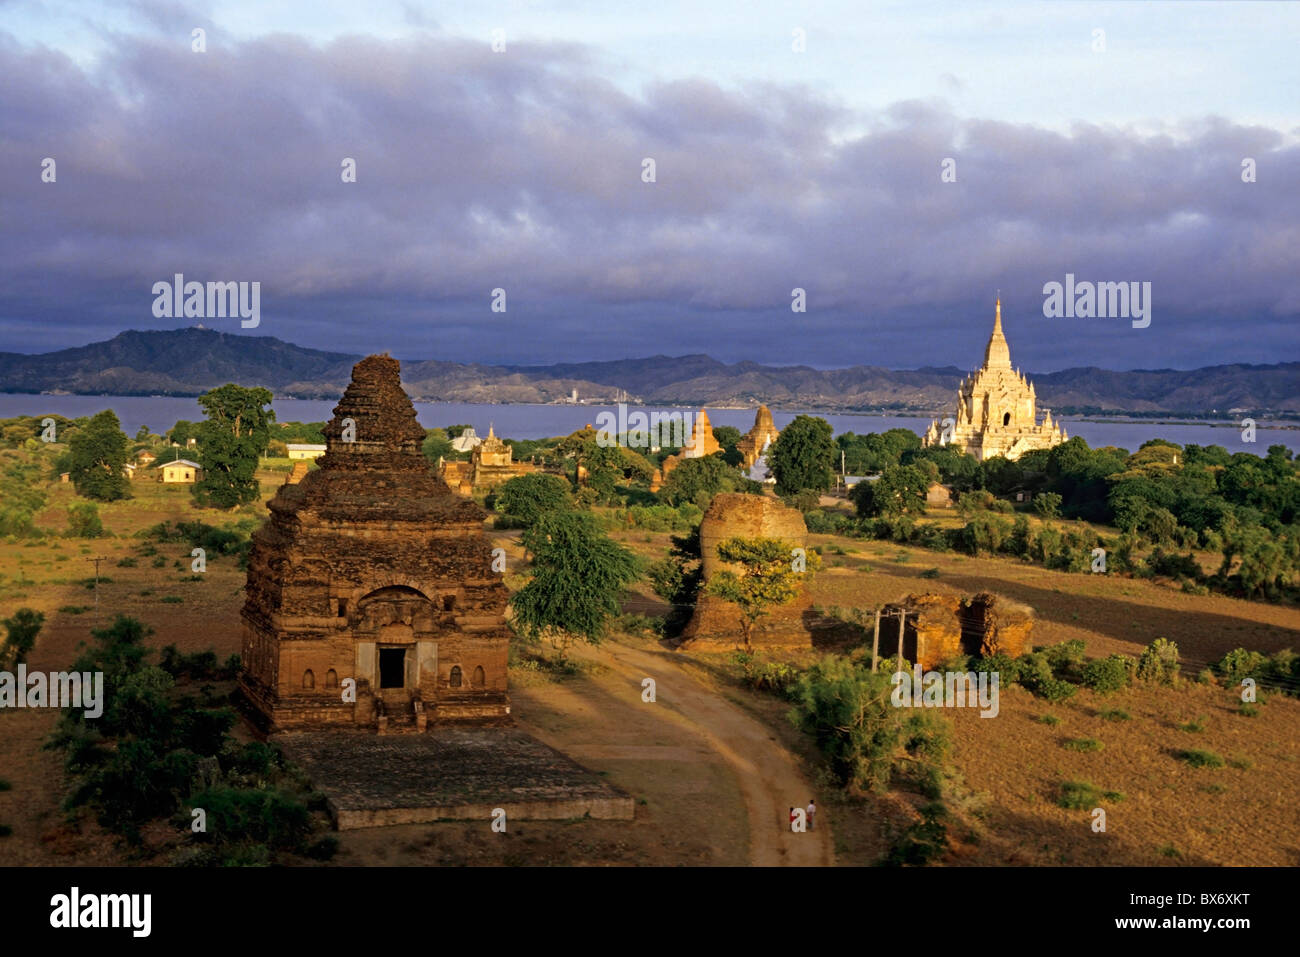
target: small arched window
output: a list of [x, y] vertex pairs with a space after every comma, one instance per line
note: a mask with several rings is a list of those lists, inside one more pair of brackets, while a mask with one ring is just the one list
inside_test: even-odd
[[314, 689], [315, 683], [314, 674], [312, 670], [309, 669], [305, 671], [303, 678], [303, 689]]
[[338, 688], [338, 676], [336, 670], [332, 669], [329, 669], [326, 674], [325, 683], [325, 688]]
[[458, 666], [453, 666], [450, 673], [450, 687], [457, 688], [461, 687], [462, 683], [462, 669]]
[[477, 688], [485, 688], [485, 673], [482, 666], [477, 666], [472, 675], [472, 687]]
[[1011, 415], [1008, 411], [1007, 413], [1004, 413], [1002, 422], [1003, 426], [1008, 426], [1010, 421]]
[[443, 597], [443, 610], [446, 612], [452, 612], [455, 608], [455, 595], [447, 595]]

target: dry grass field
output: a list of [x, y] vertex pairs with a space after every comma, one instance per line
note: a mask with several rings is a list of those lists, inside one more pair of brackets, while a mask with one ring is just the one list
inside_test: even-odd
[[[817, 534], [826, 567], [812, 582], [813, 601], [824, 609], [871, 608], [914, 592], [997, 592], [1033, 606], [1038, 616], [1035, 644], [1083, 639], [1089, 654], [1134, 653], [1159, 636], [1179, 644], [1186, 681], [1174, 688], [1133, 688], [1105, 697], [1083, 689], [1065, 702], [1048, 703], [1017, 687], [1004, 689], [997, 719], [953, 708], [956, 795], [947, 864], [1119, 865], [1143, 864], [1300, 865], [1300, 701], [1270, 694], [1255, 718], [1241, 715], [1234, 691], [1193, 681], [1201, 668], [1236, 646], [1267, 652], [1300, 645], [1300, 609], [1183, 592], [1169, 583], [1052, 571], [1003, 559], [981, 559]], [[798, 772], [773, 800], [804, 787], [817, 793], [838, 864], [873, 864], [914, 815], [919, 796], [903, 793], [852, 799], [835, 796], [812, 744], [786, 721], [784, 701], [740, 687], [727, 653], [668, 653], [647, 637], [621, 635], [618, 644], [583, 653], [581, 673], [560, 679], [525, 669], [511, 669], [514, 710], [522, 727], [623, 788], [638, 800], [635, 822], [518, 822], [502, 840], [478, 824], [454, 822], [343, 833], [336, 864], [741, 864], [755, 859], [754, 794], [745, 776], [765, 771], [728, 758], [728, 714], [713, 728], [688, 706], [647, 707], [629, 690], [628, 671], [637, 655], [660, 655], [663, 667], [712, 691], [727, 708], [763, 723], [773, 747], [796, 762]], [[233, 558], [209, 556], [206, 574], [192, 576], [188, 545], [149, 543], [133, 534], [160, 521], [198, 518], [214, 526], [266, 514], [261, 505], [234, 513], [194, 509], [187, 489], [140, 482], [133, 500], [99, 507], [109, 537], [88, 541], [52, 536], [40, 541], [0, 543], [0, 616], [24, 605], [45, 612], [47, 621], [28, 663], [32, 670], [67, 668], [91, 629], [125, 613], [153, 627], [153, 647], [174, 644], [187, 653], [212, 648], [221, 659], [237, 652], [244, 577]], [[35, 865], [128, 863], [139, 859], [83, 816], [72, 822], [59, 807], [64, 791], [60, 755], [40, 749], [58, 717], [53, 711], [7, 710], [0, 715], [0, 774], [12, 787], [0, 793], [0, 821], [14, 830], [0, 845], [6, 863]], [[1083, 782], [1123, 797], [1103, 800], [1108, 830], [1094, 834], [1088, 810], [1067, 810], [1055, 803], [1065, 782]], [[73, 489], [55, 484], [38, 524], [52, 532], [64, 529]], [[626, 529], [612, 535], [651, 560], [663, 556], [669, 535]], [[513, 532], [496, 533], [510, 554], [509, 584], [517, 587], [523, 558]], [[1222, 756], [1223, 767], [1193, 767], [1178, 755], [1193, 748]], [[644, 585], [634, 610], [663, 609]], [[1096, 739], [1101, 749], [1081, 752], [1064, 746], [1073, 739]], [[86, 584], [101, 555], [99, 604]], [[263, 474], [266, 498], [284, 480], [281, 472]], [[805, 664], [827, 650], [815, 649], [786, 655]]]

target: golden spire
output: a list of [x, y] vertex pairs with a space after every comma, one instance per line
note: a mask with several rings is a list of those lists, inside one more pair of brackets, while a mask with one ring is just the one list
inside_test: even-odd
[[1002, 329], [1001, 320], [1000, 294], [996, 301], [995, 322], [993, 331], [986, 350], [984, 368], [1011, 368], [1009, 348]]

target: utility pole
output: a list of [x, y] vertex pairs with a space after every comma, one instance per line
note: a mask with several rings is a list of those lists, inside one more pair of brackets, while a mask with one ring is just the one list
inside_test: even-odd
[[902, 665], [904, 658], [904, 646], [905, 622], [906, 612], [904, 608], [899, 608], [899, 617], [898, 646], [897, 654], [898, 660], [898, 671], [902, 672]]
[[100, 562], [108, 560], [104, 555], [92, 558], [85, 559], [95, 564], [95, 579], [94, 583], [95, 605], [96, 611], [98, 608], [98, 594], [99, 566]]
[[883, 611], [883, 607], [878, 607], [876, 611], [875, 620], [875, 626], [873, 636], [872, 661], [872, 671], [874, 674], [877, 670], [878, 656], [878, 650], [881, 618]]

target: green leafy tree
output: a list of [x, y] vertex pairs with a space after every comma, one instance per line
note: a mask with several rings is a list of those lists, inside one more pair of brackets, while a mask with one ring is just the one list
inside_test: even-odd
[[739, 570], [723, 569], [713, 575], [705, 587], [709, 593], [737, 605], [741, 614], [740, 626], [745, 649], [750, 649], [753, 629], [759, 619], [770, 613], [773, 608], [788, 603], [796, 597], [802, 580], [820, 565], [817, 553], [794, 547], [790, 542], [777, 539], [736, 537], [725, 540], [717, 546], [718, 557], [727, 564], [737, 566]]
[[68, 520], [68, 537], [88, 539], [103, 537], [104, 533], [103, 525], [96, 506], [91, 503], [82, 503], [69, 506], [67, 510]]
[[429, 462], [437, 464], [440, 459], [454, 459], [462, 457], [454, 450], [450, 438], [445, 430], [440, 428], [426, 430], [426, 435], [421, 448], [422, 453]]
[[660, 500], [675, 506], [688, 501], [702, 508], [706, 508], [710, 499], [718, 493], [734, 491], [738, 474], [717, 454], [681, 460], [664, 481], [659, 493]]
[[1061, 495], [1049, 492], [1036, 494], [1033, 500], [1033, 508], [1042, 519], [1052, 519], [1059, 516], [1062, 499]]
[[193, 486], [193, 495], [200, 504], [223, 508], [232, 508], [256, 500], [260, 494], [260, 487], [255, 474], [259, 456], [269, 443], [270, 423], [274, 421], [274, 412], [268, 408], [273, 397], [269, 390], [259, 387], [247, 388], [227, 383], [200, 396], [198, 402], [208, 417], [199, 427], [199, 458], [204, 471], [203, 479]]
[[851, 491], [850, 496], [861, 517], [885, 516], [891, 518], [909, 514], [924, 514], [926, 507], [926, 496], [932, 477], [918, 465], [887, 467], [875, 482], [859, 482]]
[[568, 507], [570, 500], [568, 483], [557, 476], [545, 473], [534, 473], [509, 479], [498, 488], [495, 495], [495, 510], [519, 519], [526, 525], [531, 525], [545, 513]]
[[119, 419], [112, 410], [104, 410], [91, 417], [84, 427], [72, 434], [69, 440], [69, 450], [59, 461], [62, 471], [68, 471], [78, 494], [101, 501], [114, 501], [131, 497], [129, 482], [124, 473], [128, 452], [128, 438], [121, 429]]
[[45, 620], [44, 614], [29, 608], [18, 608], [12, 616], [1, 621], [6, 631], [6, 640], [0, 648], [0, 666], [7, 670], [26, 660], [26, 656], [33, 648]]
[[799, 415], [783, 429], [769, 451], [767, 459], [776, 483], [776, 492], [780, 495], [790, 495], [805, 489], [820, 491], [828, 489], [834, 480], [833, 470], [839, 456], [830, 424], [819, 417]]
[[604, 636], [611, 620], [620, 612], [623, 589], [638, 576], [638, 563], [633, 553], [606, 537], [591, 512], [551, 511], [543, 513], [521, 536], [522, 544], [533, 557], [531, 579], [511, 599], [517, 631], [528, 640], [544, 638], [559, 650], [562, 661], [574, 639], [597, 645]]

